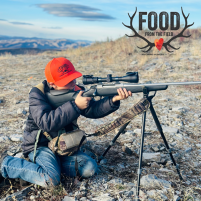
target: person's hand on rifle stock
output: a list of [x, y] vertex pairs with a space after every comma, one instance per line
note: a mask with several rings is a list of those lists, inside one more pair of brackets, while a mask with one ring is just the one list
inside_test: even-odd
[[75, 100], [75, 103], [80, 110], [82, 110], [86, 109], [89, 105], [90, 102], [92, 98], [90, 97], [82, 97], [82, 95], [84, 91], [80, 91], [77, 96]]
[[126, 99], [130, 96], [132, 96], [132, 92], [131, 91], [127, 91], [126, 88], [122, 88], [124, 89], [120, 88], [118, 89], [117, 90], [117, 91], [119, 95], [114, 96], [112, 100], [113, 102], [117, 102], [115, 101]]

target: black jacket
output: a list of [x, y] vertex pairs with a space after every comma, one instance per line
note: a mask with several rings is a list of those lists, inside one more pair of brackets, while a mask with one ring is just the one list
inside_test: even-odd
[[[58, 130], [64, 127], [67, 132], [73, 130], [72, 121], [76, 120], [80, 115], [82, 115], [88, 118], [100, 118], [106, 116], [111, 113], [117, 110], [120, 105], [120, 101], [113, 103], [112, 100], [113, 96], [106, 97], [98, 101], [91, 99], [89, 107], [81, 111], [77, 106], [74, 101], [68, 101], [54, 110], [48, 101], [44, 93], [42, 93], [37, 87], [33, 87], [29, 93], [29, 115], [26, 122], [26, 126], [24, 130], [23, 140], [22, 147], [25, 158], [28, 154], [28, 153], [34, 150], [34, 146], [37, 134], [39, 129], [48, 132], [52, 138], [56, 137], [58, 134]], [[48, 140], [42, 133], [39, 139], [38, 146], [48, 146]], [[44, 87], [44, 92], [50, 91], [50, 89], [45, 79], [42, 83]]]

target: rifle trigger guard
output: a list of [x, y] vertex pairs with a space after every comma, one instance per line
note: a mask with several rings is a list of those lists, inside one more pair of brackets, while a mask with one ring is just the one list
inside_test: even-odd
[[96, 88], [93, 94], [93, 96], [96, 96], [97, 94], [97, 90]]

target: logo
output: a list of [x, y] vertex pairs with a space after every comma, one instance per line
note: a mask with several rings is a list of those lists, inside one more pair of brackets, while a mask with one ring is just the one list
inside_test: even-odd
[[[139, 47], [137, 46], [139, 49], [143, 49], [148, 48], [146, 51], [142, 50], [142, 52], [147, 52], [151, 50], [154, 46], [160, 51], [163, 47], [169, 52], [173, 52], [168, 49], [169, 47], [175, 50], [177, 50], [181, 48], [179, 47], [177, 48], [171, 45], [170, 43], [174, 40], [179, 37], [189, 38], [192, 35], [183, 35], [184, 31], [188, 28], [194, 24], [194, 21], [192, 24], [188, 25], [187, 20], [189, 16], [189, 13], [187, 17], [184, 14], [182, 7], [181, 8], [182, 14], [185, 20], [185, 25], [182, 31], [178, 34], [174, 36], [172, 32], [164, 32], [168, 29], [169, 25], [169, 17], [168, 13], [163, 11], [159, 15], [159, 27], [163, 32], [155, 32], [151, 33], [149, 32], [145, 32], [145, 37], [146, 35], [150, 36], [173, 36], [171, 39], [165, 42], [163, 38], [157, 39], [155, 39], [154, 43], [151, 42], [144, 37], [139, 34], [134, 28], [132, 24], [134, 18], [137, 11], [137, 6], [134, 14], [133, 14], [131, 18], [128, 12], [128, 15], [130, 19], [130, 26], [126, 25], [122, 22], [122, 24], [126, 27], [130, 29], [134, 32], [134, 36], [128, 36], [126, 33], [125, 35], [129, 37], [138, 37], [145, 41], [147, 45], [143, 47]], [[178, 12], [170, 12], [170, 30], [178, 30], [180, 27], [180, 16]], [[152, 31], [156, 30], [158, 26], [157, 21], [157, 13], [152, 11], [148, 15], [148, 29]], [[139, 12], [139, 30], [142, 30], [142, 23], [145, 23], [146, 21], [147, 20], [143, 19], [143, 15], [147, 15], [147, 12]], [[154, 26], [150, 26], [152, 25], [152, 15], [154, 18]], [[163, 15], [165, 19], [165, 26], [163, 26]], [[176, 17], [176, 26], [175, 24], [174, 17]]]
[[64, 64], [58, 68], [58, 72], [62, 74], [58, 77], [60, 77], [72, 71], [68, 65], [66, 64]]

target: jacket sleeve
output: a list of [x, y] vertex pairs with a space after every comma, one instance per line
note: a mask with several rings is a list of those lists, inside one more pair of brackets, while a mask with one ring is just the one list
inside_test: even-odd
[[101, 118], [108, 115], [113, 112], [117, 110], [118, 109], [120, 105], [120, 101], [116, 101], [114, 104], [112, 101], [113, 96], [108, 96], [110, 97], [105, 97], [102, 99], [98, 101], [96, 101], [93, 99], [91, 99], [89, 106], [89, 107], [84, 110], [81, 110], [81, 115], [86, 116], [84, 117], [96, 119], [97, 118]]
[[60, 106], [54, 110], [48, 102], [44, 94], [37, 89], [30, 91], [29, 98], [29, 109], [35, 122], [38, 127], [44, 131], [48, 132], [53, 131], [57, 131], [69, 124], [74, 120], [78, 118], [80, 114], [80, 111], [78, 107], [70, 101], [67, 102]]

